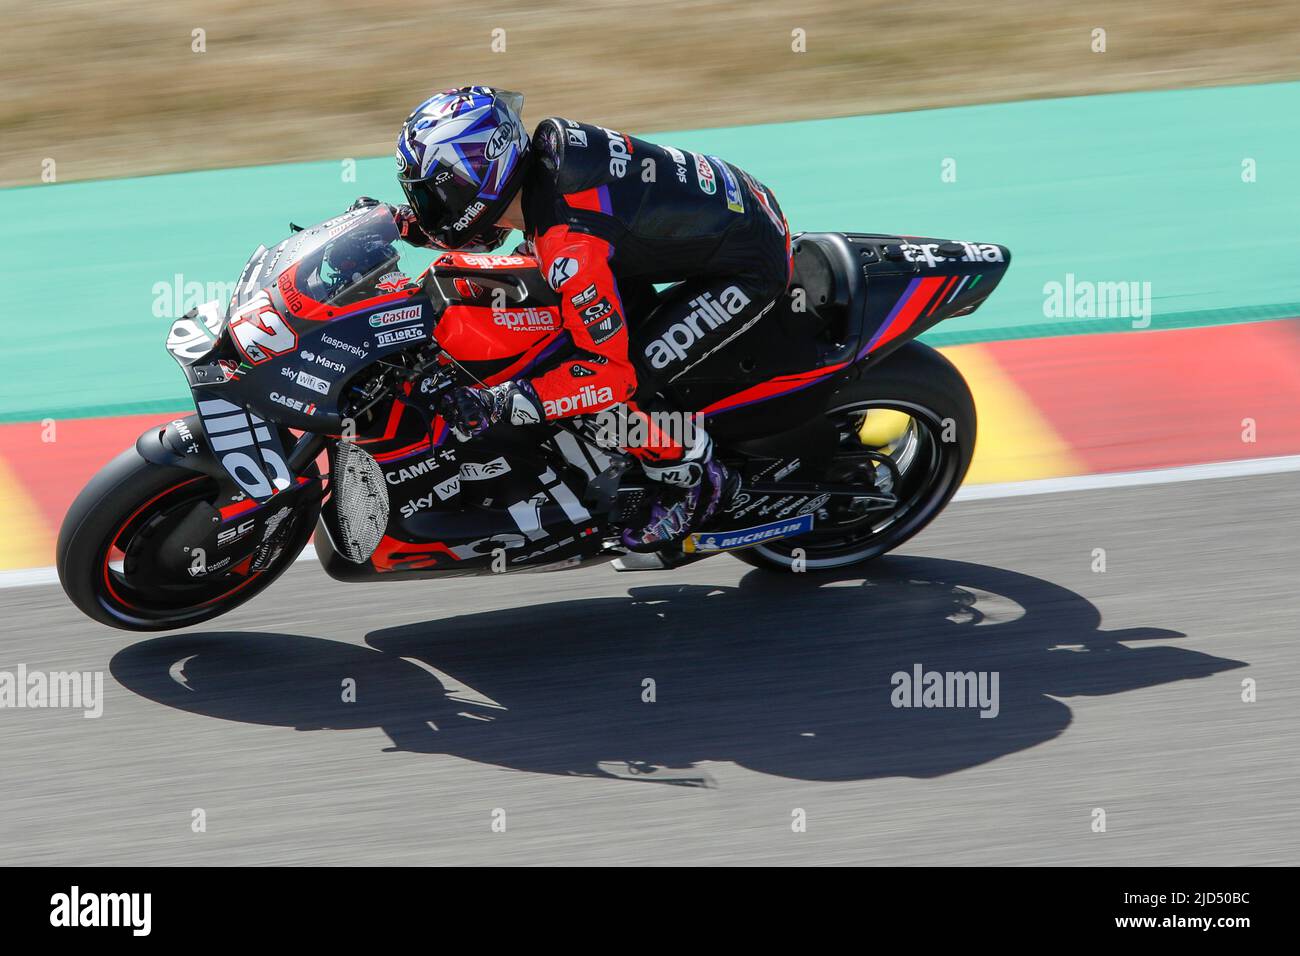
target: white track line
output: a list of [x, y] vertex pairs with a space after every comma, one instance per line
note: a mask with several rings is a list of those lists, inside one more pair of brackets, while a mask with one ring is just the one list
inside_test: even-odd
[[969, 485], [960, 489], [954, 497], [955, 501], [990, 499], [1063, 492], [1081, 491], [1282, 473], [1300, 471], [1300, 456], [1284, 456], [1190, 465], [1139, 471], [1108, 473], [1014, 482]]
[[[971, 485], [961, 488], [954, 497], [953, 501], [971, 501], [1056, 493], [1093, 490], [1284, 473], [1300, 471], [1300, 455], [1199, 464], [1141, 471], [1109, 473], [1014, 482]], [[58, 582], [55, 567], [40, 568], [0, 571], [0, 589], [53, 584]], [[317, 561], [314, 547], [308, 545], [295, 561]]]

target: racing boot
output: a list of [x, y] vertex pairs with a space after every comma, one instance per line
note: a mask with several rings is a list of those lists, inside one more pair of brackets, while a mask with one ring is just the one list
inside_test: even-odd
[[649, 552], [678, 544], [690, 533], [704, 528], [715, 515], [726, 508], [740, 486], [739, 476], [714, 457], [712, 440], [700, 429], [695, 444], [680, 460], [669, 465], [658, 466], [643, 463], [642, 467], [647, 477], [659, 484], [660, 491], [650, 510], [649, 520], [642, 528], [622, 530], [621, 541], [630, 551]]

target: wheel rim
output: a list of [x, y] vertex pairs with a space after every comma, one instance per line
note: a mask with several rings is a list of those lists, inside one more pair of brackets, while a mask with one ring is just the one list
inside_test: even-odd
[[178, 621], [202, 615], [214, 605], [230, 599], [256, 581], [266, 570], [252, 571], [245, 560], [220, 573], [186, 579], [165, 579], [142, 572], [142, 566], [149, 567], [149, 541], [164, 533], [199, 502], [211, 503], [216, 494], [216, 483], [211, 478], [200, 476], [181, 481], [154, 495], [133, 510], [110, 534], [102, 549], [99, 565], [100, 604], [114, 616], [131, 623], [156, 623], [160, 621]]
[[[843, 482], [863, 481], [865, 490], [893, 493], [897, 501], [886, 511], [862, 510], [856, 515], [841, 505], [819, 511], [814, 531], [794, 539], [756, 546], [754, 550], [771, 561], [789, 567], [798, 559], [808, 570], [839, 567], [878, 556], [902, 541], [927, 522], [945, 504], [960, 482], [960, 448], [956, 441], [944, 441], [945, 420], [933, 409], [914, 403], [883, 399], [853, 402], [830, 409], [825, 414], [838, 431], [840, 446], [820, 480]], [[858, 471], [845, 473], [845, 465], [853, 464]]]

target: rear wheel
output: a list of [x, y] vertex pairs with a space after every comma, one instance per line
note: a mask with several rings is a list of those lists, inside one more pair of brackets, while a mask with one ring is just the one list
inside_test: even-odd
[[246, 560], [224, 570], [195, 577], [165, 572], [158, 561], [158, 546], [196, 508], [212, 505], [219, 491], [215, 478], [192, 471], [148, 462], [132, 446], [103, 468], [80, 493], [65, 516], [57, 544], [57, 571], [65, 593], [81, 611], [96, 620], [115, 627], [137, 631], [165, 630], [200, 623], [234, 608], [263, 590], [295, 560], [312, 533], [320, 506], [306, 499], [287, 516], [278, 533], [283, 548], [260, 570], [252, 570]]
[[[938, 515], [958, 489], [971, 463], [976, 440], [976, 412], [970, 390], [958, 370], [933, 348], [910, 341], [880, 364], [861, 373], [833, 395], [824, 413], [833, 426], [839, 444], [820, 475], [799, 474], [799, 479], [862, 485], [865, 494], [862, 500], [837, 496], [818, 512], [813, 532], [797, 537], [734, 552], [735, 557], [757, 567], [784, 570], [826, 570], [865, 562], [889, 552], [915, 535]], [[881, 498], [893, 499], [888, 507], [879, 507]]]

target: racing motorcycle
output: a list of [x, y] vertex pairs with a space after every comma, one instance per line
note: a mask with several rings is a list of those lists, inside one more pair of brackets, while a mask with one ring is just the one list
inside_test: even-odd
[[[152, 427], [90, 480], [64, 518], [57, 546], [57, 570], [66, 595], [91, 619], [133, 631], [189, 626], [225, 613], [265, 589], [296, 560], [311, 539], [324, 570], [343, 582], [558, 570], [611, 561], [622, 571], [666, 570], [726, 552], [761, 569], [815, 571], [870, 561], [908, 540], [940, 513], [964, 478], [976, 443], [976, 415], [969, 388], [953, 365], [914, 337], [943, 319], [970, 313], [990, 295], [1009, 265], [1010, 252], [1001, 245], [875, 234], [803, 233], [792, 237], [793, 278], [788, 291], [756, 324], [677, 376], [663, 390], [668, 405], [704, 424], [722, 458], [741, 475], [741, 486], [726, 512], [680, 545], [650, 554], [626, 552], [618, 531], [643, 519], [652, 488], [627, 456], [583, 415], [524, 426], [498, 426], [463, 444], [431, 409], [446, 389], [519, 377], [558, 359], [571, 344], [561, 325], [557, 298], [530, 255], [444, 252], [414, 279], [401, 270], [392, 210], [382, 205], [355, 209], [256, 250], [244, 266], [228, 306], [208, 302], [172, 322], [165, 345], [188, 379], [197, 413]], [[710, 324], [731, 319], [717, 303], [703, 303]], [[600, 395], [577, 394], [574, 409], [602, 403]]]

